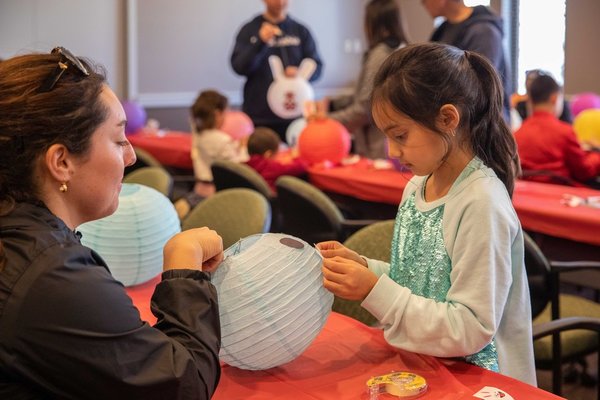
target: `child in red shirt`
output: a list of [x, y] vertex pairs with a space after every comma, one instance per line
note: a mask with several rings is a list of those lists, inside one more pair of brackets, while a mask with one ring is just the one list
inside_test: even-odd
[[279, 136], [272, 129], [264, 127], [257, 127], [248, 139], [247, 147], [250, 158], [246, 163], [260, 174], [267, 182], [275, 193], [275, 182], [277, 178], [283, 175], [301, 176], [306, 174], [306, 166], [299, 158], [294, 158], [288, 163], [281, 162], [276, 159], [279, 150], [280, 140]]

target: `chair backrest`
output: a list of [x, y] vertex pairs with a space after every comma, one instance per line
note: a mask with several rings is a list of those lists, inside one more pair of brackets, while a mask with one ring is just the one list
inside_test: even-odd
[[182, 222], [182, 230], [205, 226], [215, 230], [223, 239], [224, 248], [229, 247], [240, 239], [253, 234], [264, 233], [269, 231], [271, 220], [271, 210], [269, 202], [264, 196], [256, 191], [245, 188], [233, 188], [219, 191], [201, 202], [192, 209]]
[[230, 188], [248, 188], [256, 191], [260, 193], [268, 199], [274, 198], [274, 194], [265, 179], [251, 167], [243, 163], [224, 160], [220, 160], [211, 164], [211, 169], [215, 186], [217, 191]]
[[385, 220], [374, 223], [359, 230], [350, 236], [344, 243], [345, 246], [368, 258], [390, 262], [391, 244], [394, 228], [395, 220]]
[[145, 150], [141, 148], [133, 146], [133, 148], [136, 155], [136, 162], [132, 165], [125, 167], [125, 176], [137, 169], [145, 167], [162, 167], [162, 164], [151, 154]]
[[324, 193], [313, 185], [301, 179], [291, 176], [281, 176], [276, 182], [279, 209], [282, 220], [281, 227], [283, 232], [299, 237], [310, 243], [315, 243], [325, 240], [341, 240], [343, 215], [334, 202]]
[[139, 168], [125, 175], [123, 182], [128, 183], [138, 183], [152, 188], [160, 192], [169, 198], [171, 198], [173, 187], [173, 178], [167, 170], [159, 166], [152, 166], [150, 167], [145, 167]]
[[532, 318], [538, 316], [545, 308], [552, 298], [550, 272], [550, 266], [549, 262], [536, 243], [528, 234], [524, 232], [525, 265], [529, 284], [532, 312]]

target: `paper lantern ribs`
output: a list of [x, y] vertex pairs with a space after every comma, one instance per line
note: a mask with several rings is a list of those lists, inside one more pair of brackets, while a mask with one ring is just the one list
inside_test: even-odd
[[163, 271], [163, 247], [172, 236], [180, 231], [179, 219], [173, 205], [166, 196], [152, 188], [137, 184], [130, 184], [124, 183], [119, 198], [119, 205], [115, 213], [102, 219], [83, 224], [77, 228], [82, 234], [81, 243], [97, 252], [107, 263], [112, 275], [126, 286], [138, 284], [149, 280]]
[[322, 259], [317, 250], [300, 239], [284, 234], [267, 233], [246, 237], [226, 250], [224, 260], [212, 276], [212, 281], [218, 292], [222, 339], [220, 357], [225, 363], [242, 369], [261, 370], [278, 366], [293, 360], [305, 350], [323, 328], [332, 307], [333, 295], [323, 287], [321, 267]]

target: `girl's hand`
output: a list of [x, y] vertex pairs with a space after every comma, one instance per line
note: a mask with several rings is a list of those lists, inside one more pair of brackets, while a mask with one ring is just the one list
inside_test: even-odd
[[324, 287], [335, 295], [344, 299], [351, 300], [363, 300], [370, 292], [377, 282], [378, 278], [372, 271], [352, 260], [342, 257], [337, 256], [330, 258], [324, 258], [322, 270]]
[[223, 248], [222, 239], [214, 230], [204, 227], [184, 231], [177, 234], [170, 239], [166, 244], [164, 248], [164, 265], [163, 270], [176, 269], [194, 269], [208, 271], [213, 271], [223, 259]]
[[325, 258], [341, 257], [346, 259], [351, 260], [359, 264], [364, 267], [368, 267], [366, 260], [354, 251], [347, 248], [337, 241], [327, 241], [316, 244], [316, 248], [320, 251], [321, 255]]

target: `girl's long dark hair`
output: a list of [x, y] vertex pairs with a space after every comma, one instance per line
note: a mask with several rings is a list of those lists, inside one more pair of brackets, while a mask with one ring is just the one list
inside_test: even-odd
[[374, 81], [373, 104], [382, 101], [387, 101], [398, 111], [431, 130], [442, 134], [435, 123], [440, 109], [444, 104], [453, 104], [460, 112], [460, 122], [458, 129], [459, 144], [467, 147], [489, 167], [493, 169], [512, 196], [515, 179], [520, 170], [519, 162], [515, 140], [503, 116], [503, 93], [501, 81], [492, 65], [481, 55], [439, 43], [427, 43], [411, 45], [396, 51], [389, 56], [378, 72]]

